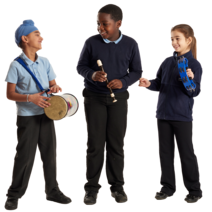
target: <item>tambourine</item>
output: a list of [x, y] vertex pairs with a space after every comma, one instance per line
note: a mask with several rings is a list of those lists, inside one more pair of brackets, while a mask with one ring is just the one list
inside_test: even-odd
[[77, 98], [74, 95], [66, 93], [62, 95], [52, 95], [50, 96], [50, 100], [46, 100], [51, 104], [49, 107], [43, 109], [47, 117], [53, 120], [60, 120], [66, 117], [68, 117], [72, 116], [77, 112], [79, 105]]
[[192, 79], [188, 77], [186, 70], [190, 67], [188, 67], [188, 62], [187, 58], [183, 57], [178, 60], [178, 68], [180, 76], [180, 81], [182, 81], [185, 88], [189, 91], [191, 91], [189, 92], [195, 91], [196, 86]]

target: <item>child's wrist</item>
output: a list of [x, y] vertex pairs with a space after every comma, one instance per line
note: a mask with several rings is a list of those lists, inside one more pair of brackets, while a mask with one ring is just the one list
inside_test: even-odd
[[93, 81], [95, 81], [94, 78], [96, 73], [95, 71], [92, 75], [92, 77], [91, 77]]
[[150, 87], [151, 83], [149, 80], [149, 86], [147, 87]]
[[27, 102], [31, 102], [31, 95], [28, 94], [27, 97]]

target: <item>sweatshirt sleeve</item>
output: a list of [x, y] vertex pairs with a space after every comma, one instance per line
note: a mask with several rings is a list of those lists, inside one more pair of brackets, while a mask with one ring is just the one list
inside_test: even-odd
[[136, 42], [132, 51], [132, 54], [129, 65], [129, 73], [127, 75], [120, 79], [122, 81], [123, 87], [129, 86], [138, 81], [142, 74], [142, 69], [140, 55], [138, 45]]
[[94, 84], [96, 84], [96, 82], [92, 80], [92, 76], [95, 71], [90, 68], [90, 51], [88, 42], [86, 41], [83, 48], [81, 53], [80, 56], [78, 63], [77, 68], [78, 73], [83, 76], [83, 77], [89, 81]]

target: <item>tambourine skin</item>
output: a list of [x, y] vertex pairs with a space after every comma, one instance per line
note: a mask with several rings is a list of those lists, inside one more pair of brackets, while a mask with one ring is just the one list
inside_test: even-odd
[[47, 117], [53, 120], [59, 120], [65, 117], [66, 116], [68, 107], [66, 101], [60, 96], [50, 96], [51, 100], [46, 100], [52, 105], [48, 106], [50, 107], [44, 108], [44, 111]]
[[49, 98], [51, 98], [51, 100], [46, 100], [51, 104], [48, 108], [44, 108], [44, 111], [47, 117], [53, 120], [60, 120], [66, 117], [69, 117], [73, 115], [77, 112], [79, 105], [77, 98], [71, 94], [66, 94], [68, 93], [61, 95], [53, 95]]

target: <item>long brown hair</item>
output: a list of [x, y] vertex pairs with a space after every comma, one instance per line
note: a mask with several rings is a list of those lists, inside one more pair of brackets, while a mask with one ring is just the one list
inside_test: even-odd
[[194, 58], [197, 59], [197, 54], [196, 39], [194, 35], [194, 32], [192, 28], [188, 25], [184, 24], [179, 24], [181, 25], [177, 25], [172, 28], [171, 31], [175, 31], [175, 30], [180, 32], [183, 33], [186, 38], [187, 38], [191, 37], [192, 39], [192, 41], [190, 45], [191, 51]]

